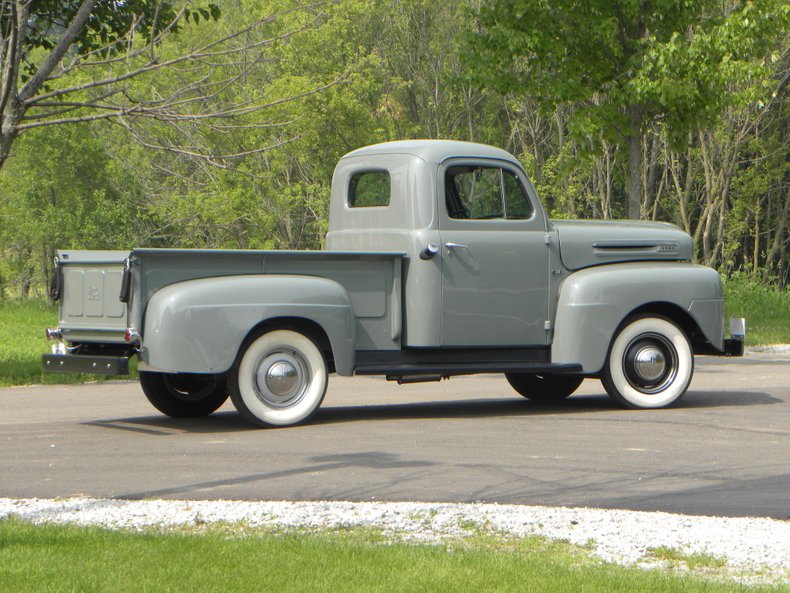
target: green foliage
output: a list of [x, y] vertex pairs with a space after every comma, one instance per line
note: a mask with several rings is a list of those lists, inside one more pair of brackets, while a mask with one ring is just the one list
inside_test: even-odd
[[[44, 329], [57, 326], [57, 308], [40, 300], [28, 299], [0, 302], [0, 387], [33, 384], [50, 384], [73, 383], [108, 379], [106, 376], [82, 375], [55, 373], [46, 373], [42, 371], [41, 356], [50, 351], [50, 343], [44, 338]], [[136, 359], [132, 359], [131, 377], [136, 377]]]
[[[221, 8], [213, 3], [193, 7], [187, 4], [179, 16], [180, 3], [169, 0], [97, 0], [85, 27], [79, 33], [75, 41], [76, 50], [81, 54], [98, 51], [112, 55], [121, 49], [113, 45], [126, 36], [132, 29], [147, 42], [167, 29], [177, 33], [181, 28], [178, 17], [182, 16], [186, 22], [199, 23], [200, 19], [218, 21], [221, 15]], [[25, 46], [29, 51], [38, 48], [49, 50], [54, 47], [63, 29], [67, 28], [83, 4], [83, 0], [37, 0], [31, 4], [30, 28], [24, 40]], [[4, 2], [3, 11], [8, 10], [7, 6]]]
[[732, 317], [742, 317], [746, 319], [747, 329], [747, 344], [783, 344], [790, 343], [790, 290], [778, 290], [774, 287], [764, 285], [742, 273], [737, 273], [728, 279], [724, 278], [725, 298], [725, 319]]
[[[132, 26], [136, 23], [137, 31], [148, 41], [176, 18], [176, 9], [173, 2], [158, 0], [97, 0], [86, 25], [76, 38], [75, 45], [81, 54], [108, 47], [126, 35]], [[38, 0], [32, 3], [30, 24], [32, 25], [24, 42], [28, 49], [41, 48], [49, 50], [54, 47], [62, 30], [68, 27], [83, 4], [83, 0]]]
[[622, 141], [623, 131], [629, 129], [628, 115], [637, 110], [643, 127], [660, 117], [679, 138], [685, 138], [689, 130], [712, 120], [731, 96], [725, 91], [732, 80], [755, 70], [754, 56], [763, 57], [786, 27], [788, 15], [787, 5], [777, 1], [736, 3], [731, 11], [720, 7], [718, 2], [710, 0], [594, 1], [563, 0], [550, 3], [523, 0], [484, 3], [479, 11], [480, 31], [471, 37], [476, 54], [468, 62], [479, 79], [506, 92], [528, 92], [550, 108], [565, 102], [580, 105], [571, 127], [579, 138], [593, 138], [599, 135], [612, 142]]
[[691, 576], [677, 576], [656, 570], [648, 571], [598, 563], [570, 545], [550, 544], [537, 538], [480, 545], [471, 540], [467, 545], [454, 547], [408, 544], [384, 541], [366, 532], [319, 534], [213, 533], [201, 535], [117, 532], [70, 526], [33, 526], [12, 519], [0, 521], [0, 591], [16, 593], [62, 591], [195, 591], [227, 593], [256, 590], [285, 592], [294, 591], [525, 591], [595, 593], [627, 591], [674, 592], [771, 592], [788, 591], [783, 585], [749, 587], [724, 580], [708, 581]]
[[[104, 125], [42, 128], [19, 136], [14, 155], [0, 171], [0, 296], [44, 295], [54, 248], [205, 247], [238, 248], [321, 248], [333, 167], [340, 156], [363, 145], [402, 138], [456, 138], [491, 143], [521, 155], [549, 213], [556, 218], [622, 217], [632, 212], [626, 201], [633, 175], [627, 164], [637, 158], [642, 216], [677, 223], [694, 235], [697, 259], [728, 274], [741, 269], [754, 278], [783, 285], [790, 279], [787, 202], [788, 105], [786, 97], [788, 6], [779, 0], [724, 2], [709, 0], [526, 1], [463, 2], [346, 0], [306, 6], [296, 0], [199, 3], [99, 0], [96, 15], [80, 39], [84, 49], [119, 38], [131, 15], [142, 15], [139, 44], [155, 32], [153, 6], [162, 24], [183, 9], [178, 36], [166, 36], [155, 55], [164, 62], [208, 41], [239, 31], [257, 49], [212, 55], [205, 71], [180, 66], [124, 81], [123, 96], [151, 98], [178, 96], [185, 113], [218, 113], [229, 105], [241, 106], [235, 117], [208, 125], [176, 118], [166, 122], [153, 117], [134, 124], [135, 139], [159, 150], [135, 145], [121, 128]], [[65, 23], [80, 2], [41, 0], [34, 8], [54, 22]], [[55, 29], [41, 26], [31, 38], [31, 59], [43, 51]], [[107, 64], [102, 76], [120, 75], [133, 66], [120, 59]], [[102, 91], [86, 89], [74, 97], [91, 103]], [[260, 102], [270, 107], [247, 113], [242, 106]], [[92, 80], [78, 70], [70, 83]], [[206, 85], [202, 96], [193, 87], [197, 77]], [[138, 66], [150, 56], [136, 55]], [[265, 26], [247, 29], [263, 18]]]
[[[546, 114], [563, 109], [565, 121], [558, 122], [560, 134], [569, 133], [577, 149], [569, 153], [582, 160], [602, 155], [610, 144], [617, 148], [620, 183], [628, 197], [626, 212], [632, 218], [646, 215], [656, 187], [645, 157], [646, 134], [658, 128], [669, 149], [683, 151], [691, 134], [717, 125], [729, 108], [761, 109], [776, 97], [774, 75], [786, 37], [790, 15], [786, 2], [777, 1], [724, 3], [712, 0], [619, 0], [535, 2], [526, 0], [484, 2], [478, 12], [479, 26], [470, 37], [467, 62], [477, 82], [497, 89], [503, 94], [532, 96]], [[706, 189], [726, 195], [731, 174], [728, 155], [722, 159], [723, 178], [714, 185], [708, 175]], [[720, 260], [721, 252], [706, 244], [701, 250], [706, 260]], [[693, 217], [714, 215], [709, 212], [693, 212]], [[727, 204], [713, 203], [718, 210], [726, 210]], [[734, 150], [743, 137], [735, 136]], [[709, 202], [717, 200], [718, 195], [705, 197]]]
[[6, 279], [6, 290], [12, 294], [26, 296], [31, 293], [41, 296], [48, 283], [51, 263], [56, 249], [76, 248], [105, 249], [132, 247], [136, 236], [133, 222], [137, 217], [139, 209], [133, 184], [111, 165], [112, 157], [107, 151], [108, 146], [89, 127], [77, 125], [30, 133], [19, 142], [14, 158], [7, 164], [0, 175], [0, 276]]
[[[181, 22], [199, 24], [201, 17], [204, 21], [220, 19], [221, 11], [218, 5], [209, 3], [204, 6], [191, 7], [188, 3], [179, 13], [181, 3], [168, 0], [97, 0], [85, 25], [77, 34], [73, 47], [79, 54], [86, 55], [93, 53], [109, 58], [126, 50], [131, 30], [145, 42], [150, 42], [165, 32], [178, 33], [182, 28]], [[52, 50], [57, 44], [62, 33], [70, 24], [83, 4], [83, 0], [38, 0], [30, 3], [30, 14], [27, 33], [23, 38], [24, 56], [20, 78], [24, 82], [37, 72], [39, 64], [34, 58], [42, 54], [35, 50]], [[10, 2], [4, 2], [1, 9], [5, 18], [14, 19]]]

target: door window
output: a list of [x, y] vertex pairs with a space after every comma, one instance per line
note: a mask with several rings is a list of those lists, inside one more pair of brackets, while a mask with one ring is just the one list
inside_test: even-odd
[[460, 165], [447, 168], [445, 175], [445, 192], [448, 215], [454, 219], [482, 220], [491, 219], [514, 220], [527, 220], [533, 216], [534, 210], [518, 178], [512, 171], [496, 167]]

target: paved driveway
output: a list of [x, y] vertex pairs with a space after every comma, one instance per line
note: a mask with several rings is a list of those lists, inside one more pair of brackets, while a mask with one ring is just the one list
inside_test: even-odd
[[75, 495], [129, 498], [296, 500], [362, 500], [473, 501], [654, 510], [710, 515], [790, 517], [790, 353], [752, 353], [745, 359], [699, 358], [691, 389], [678, 408], [654, 411], [624, 411], [605, 396], [599, 381], [586, 380], [576, 395], [560, 405], [542, 407], [517, 396], [501, 376], [458, 378], [440, 383], [399, 387], [380, 379], [332, 377], [323, 408], [309, 425], [275, 430], [254, 429], [243, 423], [229, 404], [210, 417], [197, 420], [174, 420], [157, 414], [134, 382], [0, 389], [0, 497], [63, 497]]

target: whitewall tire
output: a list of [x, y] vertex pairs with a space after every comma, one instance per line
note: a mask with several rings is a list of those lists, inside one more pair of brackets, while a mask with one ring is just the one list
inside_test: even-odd
[[612, 341], [602, 376], [602, 382], [608, 394], [614, 399], [627, 407], [637, 409], [661, 408], [669, 406], [678, 401], [685, 393], [692, 379], [694, 367], [693, 349], [684, 331], [668, 319], [656, 316], [641, 316], [630, 320], [620, 330]]
[[321, 351], [311, 339], [301, 333], [286, 328], [265, 332], [249, 342], [238, 358], [230, 374], [228, 383], [232, 401], [241, 415], [259, 426], [290, 426], [306, 421], [316, 412], [324, 397], [328, 382], [327, 364]]

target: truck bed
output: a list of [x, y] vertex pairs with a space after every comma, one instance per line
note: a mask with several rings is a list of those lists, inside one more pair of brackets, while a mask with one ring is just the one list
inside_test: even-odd
[[[263, 275], [267, 274], [316, 276], [331, 279], [342, 285], [350, 296], [357, 325], [357, 350], [400, 348], [402, 329], [402, 309], [401, 302], [403, 253], [370, 253], [327, 251], [284, 251], [137, 249], [130, 252], [64, 251], [58, 253], [61, 282], [60, 326], [64, 339], [72, 342], [94, 344], [122, 344], [127, 327], [142, 328], [148, 300], [161, 288], [179, 282], [202, 278], [242, 275]], [[127, 259], [131, 285], [128, 303], [123, 303], [119, 298]]]

